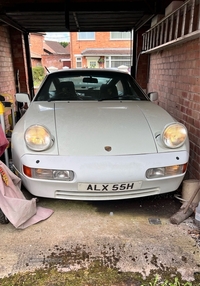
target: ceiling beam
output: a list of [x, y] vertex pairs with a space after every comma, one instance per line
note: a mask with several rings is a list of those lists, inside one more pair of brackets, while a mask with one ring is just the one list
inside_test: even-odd
[[[62, 2], [50, 1], [45, 5], [44, 0], [41, 0], [39, 5], [32, 1], [28, 0], [26, 1], [18, 1], [19, 3], [13, 3], [9, 5], [4, 4], [0, 4], [0, 11], [4, 12], [4, 13], [21, 11], [19, 12], [28, 12], [30, 11], [35, 12], [52, 11], [50, 12], [59, 11], [65, 11], [63, 10], [72, 11], [95, 11], [93, 10], [100, 11], [136, 11], [134, 12], [141, 11], [145, 11], [150, 13], [154, 12], [154, 4], [155, 0], [149, 0], [146, 2], [150, 4], [144, 6], [144, 0], [123, 0], [117, 1], [111, 0], [107, 0], [103, 2], [94, 0], [92, 1], [87, 0], [83, 1], [71, 0], [63, 0]], [[20, 2], [25, 2], [21, 4]], [[151, 5], [153, 1], [153, 6]]]
[[129, 31], [133, 29], [137, 30], [144, 26], [148, 26], [153, 16], [157, 14], [162, 14], [165, 8], [171, 0], [14, 0], [0, 0], [0, 21], [24, 32], [51, 32], [67, 31], [71, 32], [84, 31]]
[[24, 33], [28, 33], [28, 31], [23, 27], [17, 23], [7, 16], [3, 14], [0, 14], [0, 21], [9, 26], [11, 26], [16, 29]]

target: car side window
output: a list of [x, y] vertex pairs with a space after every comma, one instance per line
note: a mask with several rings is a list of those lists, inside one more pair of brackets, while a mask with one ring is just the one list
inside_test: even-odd
[[53, 82], [52, 81], [49, 87], [49, 92], [55, 91], [56, 90], [55, 86]]
[[53, 82], [52, 81], [49, 87], [49, 98], [53, 98], [51, 97], [55, 96], [56, 90], [56, 88]]
[[116, 86], [118, 93], [119, 96], [124, 95], [124, 90], [123, 85], [121, 81], [121, 80], [117, 82], [116, 85]]

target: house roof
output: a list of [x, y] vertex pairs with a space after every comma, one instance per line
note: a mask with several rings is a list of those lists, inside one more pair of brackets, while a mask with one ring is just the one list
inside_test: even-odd
[[116, 55], [125, 55], [129, 56], [132, 52], [133, 51], [129, 48], [97, 48], [91, 49], [89, 48], [84, 50], [80, 53], [84, 56], [99, 56]]
[[50, 54], [54, 54], [55, 52], [50, 46], [45, 43], [47, 42], [44, 42], [43, 45], [43, 49]]
[[69, 54], [69, 47], [68, 49], [63, 47], [60, 43], [55, 41], [51, 41], [47, 40], [48, 41], [45, 41], [44, 45], [44, 49], [48, 51], [49, 53], [56, 54]]

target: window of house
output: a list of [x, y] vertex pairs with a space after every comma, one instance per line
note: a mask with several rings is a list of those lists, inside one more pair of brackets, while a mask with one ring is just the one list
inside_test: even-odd
[[76, 57], [76, 66], [77, 68], [81, 68], [82, 66], [82, 58], [80, 57]]
[[130, 40], [131, 38], [131, 32], [110, 32], [110, 39], [113, 40]]
[[88, 67], [92, 68], [96, 68], [97, 66], [97, 61], [90, 61], [89, 64], [90, 66]]
[[119, 66], [124, 65], [130, 67], [131, 65], [131, 61], [130, 56], [107, 56], [105, 60], [105, 67], [108, 68], [118, 68]]
[[95, 32], [79, 32], [78, 35], [78, 40], [95, 40]]

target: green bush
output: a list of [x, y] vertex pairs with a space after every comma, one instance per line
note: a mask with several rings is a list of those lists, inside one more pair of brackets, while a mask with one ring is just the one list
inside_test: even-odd
[[45, 71], [43, 67], [41, 66], [36, 66], [38, 67], [33, 67], [32, 70], [34, 85], [34, 86], [39, 84], [43, 79], [45, 76]]

